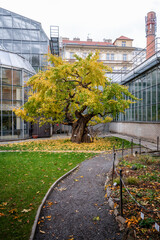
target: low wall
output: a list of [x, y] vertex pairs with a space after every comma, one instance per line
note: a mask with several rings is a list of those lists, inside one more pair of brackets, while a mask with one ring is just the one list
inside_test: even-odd
[[160, 136], [160, 123], [141, 123], [117, 122], [111, 122], [109, 125], [109, 131], [111, 132], [118, 133], [131, 136], [148, 140], [155, 142], [156, 142], [157, 136]]

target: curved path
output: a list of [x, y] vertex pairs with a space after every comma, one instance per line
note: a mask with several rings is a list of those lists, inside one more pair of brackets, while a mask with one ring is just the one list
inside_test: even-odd
[[122, 239], [122, 234], [119, 230], [118, 226], [105, 198], [104, 184], [106, 179], [106, 174], [112, 166], [112, 158], [113, 154], [102, 154], [81, 163], [79, 168], [61, 182], [57, 186], [51, 193], [47, 199], [41, 212], [35, 235], [34, 240], [39, 240], [43, 239], [48, 240], [97, 240], [118, 240]]

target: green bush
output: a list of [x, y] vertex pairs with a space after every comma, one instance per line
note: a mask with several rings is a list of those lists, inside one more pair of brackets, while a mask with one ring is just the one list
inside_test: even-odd
[[137, 178], [133, 177], [127, 177], [129, 178], [125, 178], [127, 179], [125, 180], [128, 185], [139, 185], [139, 180]]
[[113, 182], [113, 183], [117, 183], [117, 185], [120, 185], [120, 178], [115, 178]]
[[154, 220], [150, 218], [146, 218], [148, 219], [142, 219], [140, 220], [139, 225], [143, 228], [151, 228], [154, 223]]

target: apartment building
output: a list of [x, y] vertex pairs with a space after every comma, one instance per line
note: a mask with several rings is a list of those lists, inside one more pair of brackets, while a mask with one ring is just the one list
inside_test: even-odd
[[80, 38], [73, 38], [75, 39], [71, 40], [68, 38], [62, 38], [61, 41], [60, 55], [61, 55], [63, 59], [65, 59], [70, 62], [73, 62], [75, 59], [74, 55], [76, 54], [81, 57], [84, 58], [91, 52], [94, 54], [98, 49], [99, 53], [99, 61], [101, 61], [106, 65], [107, 65], [112, 68], [113, 72], [114, 73], [118, 73], [121, 71], [127, 71], [131, 67], [133, 63], [132, 61], [134, 54], [135, 51], [139, 51], [137, 48], [133, 47], [133, 39], [123, 36], [118, 37], [113, 43], [111, 39], [105, 39], [104, 38], [102, 42], [93, 41], [92, 39], [88, 38], [87, 37], [87, 41], [81, 41]]

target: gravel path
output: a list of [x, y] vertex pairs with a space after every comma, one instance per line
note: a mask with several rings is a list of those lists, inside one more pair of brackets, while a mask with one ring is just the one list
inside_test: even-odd
[[43, 239], [54, 240], [58, 239], [63, 240], [111, 240], [118, 240], [122, 239], [122, 234], [119, 230], [117, 222], [111, 212], [105, 197], [104, 185], [106, 178], [106, 174], [110, 169], [112, 165], [112, 154], [102, 154], [90, 159], [82, 162], [79, 168], [65, 179], [55, 188], [46, 201], [44, 206], [41, 212], [34, 240], [38, 240]]

